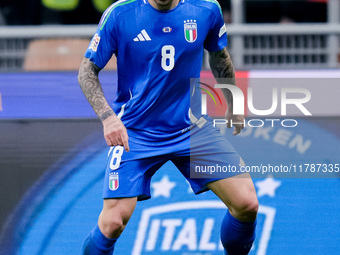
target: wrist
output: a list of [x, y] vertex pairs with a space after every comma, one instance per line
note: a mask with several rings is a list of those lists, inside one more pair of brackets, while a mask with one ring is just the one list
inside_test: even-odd
[[106, 111], [99, 115], [99, 119], [103, 122], [107, 119], [112, 116], [116, 116], [116, 115], [112, 109], [110, 109]]

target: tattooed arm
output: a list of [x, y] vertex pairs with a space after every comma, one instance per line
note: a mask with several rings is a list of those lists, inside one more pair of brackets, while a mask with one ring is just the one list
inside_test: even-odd
[[[236, 85], [235, 78], [235, 74], [234, 67], [231, 60], [230, 56], [226, 48], [222, 49], [222, 50], [214, 52], [210, 52], [210, 57], [209, 61], [212, 72], [218, 83], [222, 79], [229, 84]], [[228, 107], [226, 113], [226, 120], [228, 121], [227, 126], [230, 129], [233, 124], [234, 130], [233, 134], [236, 135], [241, 132], [244, 126], [244, 115], [233, 115], [233, 100], [231, 92], [227, 89], [221, 89], [227, 102]]]
[[[219, 80], [223, 79], [229, 84], [235, 85], [235, 74], [234, 67], [231, 60], [230, 56], [226, 48], [225, 48], [220, 51], [214, 52], [210, 52], [210, 57], [209, 61], [212, 72], [218, 83], [220, 81]], [[229, 107], [232, 107], [232, 101], [233, 103], [231, 92], [227, 89], [222, 89], [222, 91]]]
[[78, 79], [79, 84], [85, 96], [89, 102], [95, 112], [99, 118], [102, 122], [104, 130], [104, 137], [106, 141], [109, 146], [114, 146], [119, 145], [124, 146], [126, 151], [129, 151], [128, 138], [127, 131], [124, 125], [121, 121], [116, 115], [112, 109], [109, 105], [106, 99], [101, 85], [99, 79], [98, 75], [101, 69], [88, 59], [88, 58], [84, 58], [82, 62], [79, 70]]
[[83, 92], [95, 112], [101, 121], [103, 121], [110, 116], [115, 115], [114, 111], [112, 110], [104, 96], [103, 90], [99, 80], [98, 75], [101, 69], [88, 59], [84, 58], [81, 64], [78, 77], [78, 81]]

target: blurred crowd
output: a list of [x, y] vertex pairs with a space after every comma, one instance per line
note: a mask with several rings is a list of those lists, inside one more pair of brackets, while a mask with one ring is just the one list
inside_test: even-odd
[[[1, 0], [0, 5], [0, 25], [32, 25], [55, 24], [97, 24], [104, 10], [116, 0], [18, 0]], [[245, 23], [298, 23], [327, 22], [327, 4], [328, 0], [243, 0]], [[223, 10], [226, 24], [232, 22], [231, 0], [218, 0]]]

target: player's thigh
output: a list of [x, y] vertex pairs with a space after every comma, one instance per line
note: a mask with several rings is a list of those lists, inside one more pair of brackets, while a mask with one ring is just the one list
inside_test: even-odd
[[[243, 160], [224, 135], [221, 134], [213, 125], [211, 119], [207, 119], [207, 123], [201, 128], [192, 133], [190, 143], [190, 164], [191, 172], [189, 176], [207, 180], [206, 187], [214, 192], [228, 207], [231, 213], [240, 217], [251, 218], [256, 215], [258, 204], [254, 185], [249, 174], [242, 173]], [[211, 181], [211, 178], [219, 179]]]
[[107, 214], [110, 218], [118, 216], [118, 217], [122, 218], [124, 222], [127, 222], [131, 216], [135, 208], [137, 201], [137, 197], [132, 197], [130, 198], [126, 198], [108, 199], [104, 199], [103, 205], [102, 214]]
[[207, 187], [215, 193], [226, 205], [229, 209], [232, 215], [233, 215], [241, 220], [248, 220], [246, 219], [252, 220], [256, 215], [258, 207], [258, 202], [254, 185], [249, 173], [243, 174], [227, 178], [212, 182], [207, 184]]

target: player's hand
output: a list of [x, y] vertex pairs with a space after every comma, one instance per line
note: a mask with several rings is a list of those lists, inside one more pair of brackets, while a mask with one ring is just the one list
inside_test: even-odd
[[118, 146], [116, 145], [124, 146], [126, 152], [129, 152], [128, 136], [127, 131], [124, 125], [120, 119], [115, 115], [111, 115], [103, 121], [104, 137], [106, 141], [107, 145], [112, 146]]
[[227, 127], [230, 128], [233, 126], [234, 126], [233, 136], [239, 134], [244, 127], [244, 119], [245, 121], [244, 115], [235, 115], [233, 114], [231, 108], [230, 110], [228, 106], [228, 110], [226, 112], [225, 117], [227, 121]]

